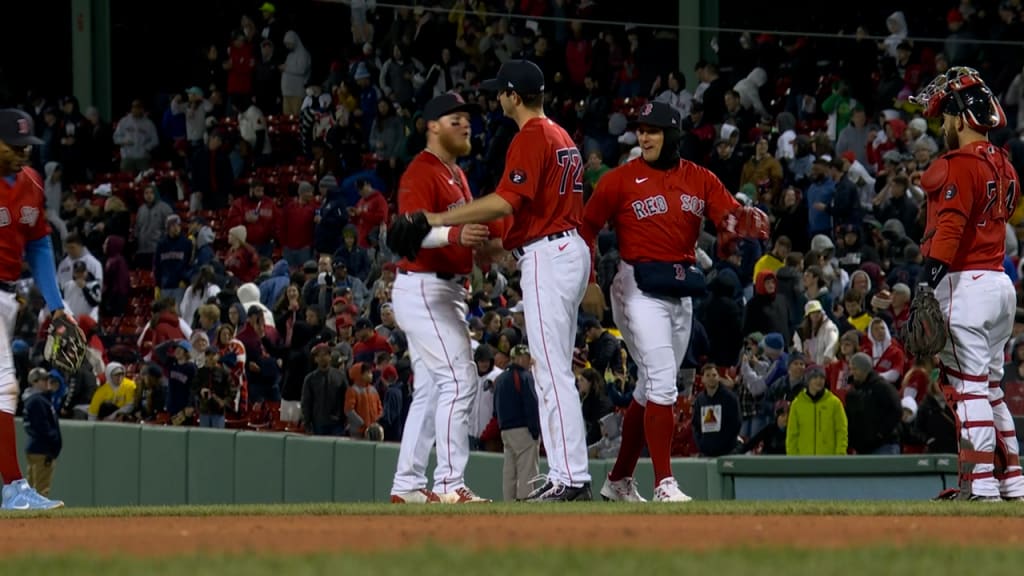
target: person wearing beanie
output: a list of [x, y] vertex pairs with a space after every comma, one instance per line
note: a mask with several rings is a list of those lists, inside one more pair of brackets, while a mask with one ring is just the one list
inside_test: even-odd
[[885, 381], [874, 371], [872, 358], [863, 352], [859, 352], [850, 359], [850, 378], [852, 387], [847, 394], [845, 410], [847, 415], [849, 434], [849, 448], [859, 455], [896, 455], [900, 453], [898, 426], [901, 420], [902, 412], [899, 395], [895, 386]]
[[786, 434], [786, 454], [790, 456], [819, 456], [846, 455], [848, 445], [848, 420], [842, 403], [826, 386], [826, 376], [821, 367], [815, 366], [807, 370], [805, 375], [807, 387], [799, 392], [790, 405]]
[[238, 279], [240, 283], [252, 282], [257, 276], [259, 272], [258, 262], [259, 257], [256, 251], [247, 241], [247, 231], [244, 226], [238, 225], [229, 229], [228, 233], [229, 249], [224, 262], [225, 268], [228, 274]]
[[155, 251], [153, 268], [156, 285], [160, 292], [160, 298], [173, 299], [176, 305], [181, 302], [186, 288], [190, 280], [194, 248], [192, 240], [182, 233], [182, 220], [177, 214], [171, 214], [166, 221], [166, 234], [159, 242]]
[[784, 376], [775, 381], [768, 391], [769, 400], [773, 403], [782, 400], [792, 402], [800, 391], [806, 387], [806, 371], [808, 364], [807, 358], [802, 354], [798, 352], [792, 352], [788, 357], [786, 372]]
[[901, 453], [906, 454], [923, 454], [926, 450], [926, 441], [916, 425], [916, 420], [918, 412], [918, 403], [911, 397], [904, 396], [901, 400], [902, 415], [899, 425], [899, 439], [901, 447]]
[[[741, 363], [740, 372], [741, 379], [759, 406], [758, 417], [751, 424], [751, 435], [756, 434], [756, 428], [763, 427], [773, 412], [774, 400], [770, 391], [780, 381], [786, 377], [789, 358], [785, 350], [784, 338], [781, 333], [774, 332], [765, 334], [761, 342], [763, 358], [756, 354], [745, 354], [746, 361]], [[761, 366], [762, 361], [767, 367]]]
[[902, 283], [898, 283], [893, 286], [891, 293], [891, 304], [889, 308], [889, 315], [891, 319], [891, 326], [893, 334], [901, 334], [906, 323], [909, 319], [910, 306], [912, 295], [910, 287], [906, 284]]

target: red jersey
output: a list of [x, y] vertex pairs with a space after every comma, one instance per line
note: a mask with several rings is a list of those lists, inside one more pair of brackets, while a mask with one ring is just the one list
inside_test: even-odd
[[[229, 228], [241, 225], [246, 228], [246, 241], [253, 246], [262, 246], [270, 242], [274, 235], [276, 229], [280, 224], [279, 218], [280, 213], [273, 198], [264, 196], [257, 200], [247, 195], [234, 200], [228, 213], [227, 224]], [[248, 221], [246, 215], [255, 215], [255, 221]]]
[[46, 219], [43, 181], [39, 174], [31, 168], [24, 167], [15, 175], [0, 179], [0, 281], [13, 282], [18, 280], [21, 274], [26, 245], [30, 242], [46, 237], [50, 234], [50, 228]]
[[621, 258], [628, 262], [696, 262], [695, 248], [705, 215], [716, 225], [741, 205], [712, 172], [692, 162], [681, 159], [677, 167], [667, 170], [658, 170], [651, 167], [640, 157], [605, 174], [600, 180], [585, 209], [582, 236], [590, 245], [606, 222], [610, 221], [615, 229]]
[[388, 218], [388, 206], [383, 194], [376, 190], [358, 201], [351, 219], [357, 228], [357, 241], [359, 246], [363, 248], [370, 248], [369, 234], [376, 227], [385, 223]]
[[503, 243], [505, 250], [514, 250], [531, 241], [568, 230], [575, 230], [582, 224], [583, 160], [574, 142], [564, 130], [549, 118], [535, 118], [528, 121], [512, 140], [506, 157], [505, 172], [495, 192], [514, 208], [514, 219], [505, 234]]
[[988, 142], [977, 142], [946, 154], [935, 161], [922, 176], [921, 183], [927, 194], [927, 220], [922, 251], [923, 255], [949, 264], [949, 271], [981, 270], [1002, 271], [1005, 252], [1005, 224], [1010, 215], [1014, 212], [1019, 191], [1017, 176], [1005, 152]]
[[[401, 178], [397, 200], [399, 214], [421, 211], [438, 213], [451, 210], [472, 200], [467, 180], [461, 168], [447, 166], [434, 154], [425, 150], [417, 155], [406, 168]], [[402, 270], [418, 272], [434, 272], [458, 275], [468, 275], [473, 269], [473, 250], [456, 244], [443, 247], [420, 250], [414, 263], [402, 258], [399, 266]]]

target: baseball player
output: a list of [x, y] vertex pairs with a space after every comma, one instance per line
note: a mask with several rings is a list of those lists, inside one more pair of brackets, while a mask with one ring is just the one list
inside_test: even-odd
[[[491, 234], [486, 226], [472, 224], [427, 235], [415, 260], [401, 260], [392, 295], [395, 318], [407, 336], [414, 374], [415, 389], [402, 437], [399, 459], [391, 493], [392, 503], [462, 503], [488, 501], [477, 496], [464, 484], [464, 472], [469, 456], [469, 419], [478, 381], [476, 366], [471, 349], [467, 320], [466, 279], [473, 267], [473, 246], [486, 241]], [[427, 123], [427, 144], [425, 150], [415, 157], [402, 176], [398, 194], [398, 214], [420, 211], [445, 211], [470, 202], [472, 198], [466, 177], [455, 161], [471, 151], [469, 113], [478, 109], [453, 92], [434, 97], [426, 104], [423, 116]], [[435, 440], [437, 461], [432, 492], [427, 489], [426, 467]]]
[[571, 362], [577, 326], [577, 312], [588, 286], [590, 251], [577, 230], [581, 223], [584, 161], [570, 136], [543, 112], [544, 75], [540, 68], [526, 59], [504, 62], [495, 78], [481, 83], [481, 89], [496, 91], [504, 114], [516, 121], [520, 129], [509, 145], [504, 173], [494, 193], [450, 211], [427, 213], [427, 222], [441, 230], [461, 224], [489, 222], [514, 213], [514, 219], [505, 234], [501, 245], [512, 252], [520, 267], [527, 337], [535, 358], [534, 373], [542, 410], [541, 429], [548, 457], [549, 471], [544, 483], [530, 494], [530, 502], [590, 500], [591, 496], [584, 423]]
[[36, 285], [42, 294], [55, 322], [64, 316], [64, 304], [58, 285], [49, 226], [45, 217], [44, 185], [41, 176], [27, 165], [32, 146], [43, 144], [34, 134], [32, 118], [18, 109], [0, 109], [0, 241], [4, 245], [0, 252], [0, 371], [0, 474], [3, 478], [2, 509], [29, 510], [62, 508], [63, 502], [46, 498], [37, 493], [22, 476], [17, 456], [14, 416], [17, 407], [19, 387], [10, 345], [18, 309], [15, 283], [20, 277], [23, 261], [28, 263]]
[[743, 207], [711, 172], [679, 157], [680, 117], [669, 104], [654, 101], [641, 108], [638, 118], [637, 138], [643, 155], [603, 175], [584, 212], [583, 238], [591, 243], [608, 221], [617, 232], [621, 261], [611, 288], [612, 315], [638, 368], [638, 382], [623, 421], [622, 444], [614, 467], [601, 489], [601, 496], [612, 501], [644, 501], [631, 478], [646, 439], [655, 474], [654, 500], [664, 502], [686, 502], [692, 499], [681, 491], [671, 471], [670, 457], [675, 421], [672, 409], [677, 398], [677, 373], [685, 354], [691, 328], [693, 309], [692, 297], [704, 292], [704, 278], [696, 264], [695, 248], [704, 217], [710, 218], [720, 232], [720, 247], [741, 238], [768, 239], [768, 219], [759, 209]]
[[956, 66], [933, 80], [915, 100], [925, 106], [925, 116], [943, 118], [943, 132], [949, 152], [932, 163], [922, 177], [921, 184], [927, 194], [926, 229], [921, 251], [925, 258], [919, 283], [919, 299], [935, 298], [949, 332], [944, 349], [938, 355], [948, 398], [954, 404], [961, 441], [960, 456], [962, 490], [958, 497], [981, 501], [1024, 500], [1024, 488], [1014, 422], [1005, 403], [1000, 385], [1003, 375], [1003, 353], [1011, 334], [1016, 302], [1013, 284], [1003, 272], [1006, 221], [1013, 212], [1021, 190], [1017, 176], [1005, 152], [988, 141], [988, 131], [1003, 127], [1007, 121], [1002, 108], [975, 69]]

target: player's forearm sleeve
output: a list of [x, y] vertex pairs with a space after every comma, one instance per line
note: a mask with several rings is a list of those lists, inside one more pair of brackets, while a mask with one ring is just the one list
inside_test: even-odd
[[427, 249], [444, 247], [454, 243], [451, 238], [453, 231], [457, 232], [457, 228], [449, 226], [442, 226], [438, 227], [433, 227], [421, 243], [421, 248]]
[[65, 308], [57, 281], [56, 268], [50, 236], [44, 237], [28, 242], [26, 246], [26, 260], [30, 268], [37, 287], [43, 296], [48, 308], [52, 311]]

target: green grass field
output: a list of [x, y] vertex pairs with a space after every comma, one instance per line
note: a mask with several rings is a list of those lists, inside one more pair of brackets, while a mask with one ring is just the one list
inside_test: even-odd
[[675, 505], [635, 504], [616, 504], [601, 502], [536, 505], [521, 503], [496, 503], [474, 506], [398, 506], [382, 503], [353, 503], [254, 505], [183, 506], [167, 507], [66, 508], [50, 512], [0, 512], [0, 519], [14, 519], [38, 517], [64, 517], [87, 518], [116, 517], [201, 516], [360, 515], [390, 516], [443, 515], [616, 514], [683, 515], [764, 515], [889, 516], [953, 516], [1024, 517], [1024, 503], [985, 504], [965, 502], [901, 501], [884, 502], [832, 501], [713, 501]]
[[672, 576], [684, 574], [743, 576], [794, 576], [798, 574], [868, 576], [899, 575], [903, 576], [955, 574], [961, 576], [1004, 573], [1024, 563], [1024, 551], [1017, 549], [967, 550], [944, 547], [882, 548], [818, 551], [774, 549], [770, 550], [723, 550], [707, 553], [675, 552], [644, 552], [615, 549], [610, 541], [605, 552], [569, 551], [498, 551], [472, 552], [435, 548], [424, 548], [386, 556], [361, 554], [314, 555], [295, 558], [255, 556], [239, 557], [190, 556], [167, 560], [108, 558], [79, 556], [7, 558], [3, 564], [3, 572], [11, 574], [62, 574], [120, 576], [144, 574], [148, 576], [221, 576], [232, 574], [251, 576], [298, 576], [328, 574], [370, 576], [454, 576], [458, 575], [531, 576], [537, 574], [572, 575], [643, 575]]
[[[474, 550], [467, 542], [415, 544], [400, 552], [328, 552], [310, 555], [228, 554], [189, 554], [165, 558], [125, 557], [114, 555], [16, 553], [5, 558], [0, 574], [71, 574], [115, 576], [125, 574], [211, 576], [234, 574], [265, 576], [338, 573], [377, 576], [396, 574], [414, 576], [574, 574], [627, 576], [683, 574], [760, 576], [810, 573], [821, 575], [878, 576], [888, 574], [967, 575], [993, 573], [1024, 564], [1024, 548], [1014, 541], [982, 548], [936, 543], [897, 548], [890, 545], [814, 550], [817, 534], [811, 531], [805, 534], [789, 525], [798, 535], [792, 546], [768, 548], [738, 541], [713, 551], [693, 552], [682, 542], [678, 551], [639, 550], [616, 544], [616, 534], [610, 530], [605, 540], [593, 543], [601, 551], [560, 549], [556, 542], [551, 549], [516, 549], [514, 538], [507, 549]], [[0, 541], [51, 523], [36, 524], [31, 518], [78, 519], [183, 517], [256, 516], [345, 516], [510, 516], [538, 515], [579, 515], [581, 524], [589, 522], [588, 516], [625, 514], [678, 515], [680, 519], [713, 523], [715, 518], [692, 518], [698, 516], [750, 515], [765, 516], [928, 516], [955, 529], [956, 518], [1024, 518], [1024, 504], [979, 504], [952, 502], [745, 502], [725, 501], [669, 505], [622, 505], [603, 503], [552, 505], [502, 504], [471, 506], [396, 506], [381, 504], [240, 505], [236, 506], [66, 509], [48, 513], [22, 514], [0, 513]]]

